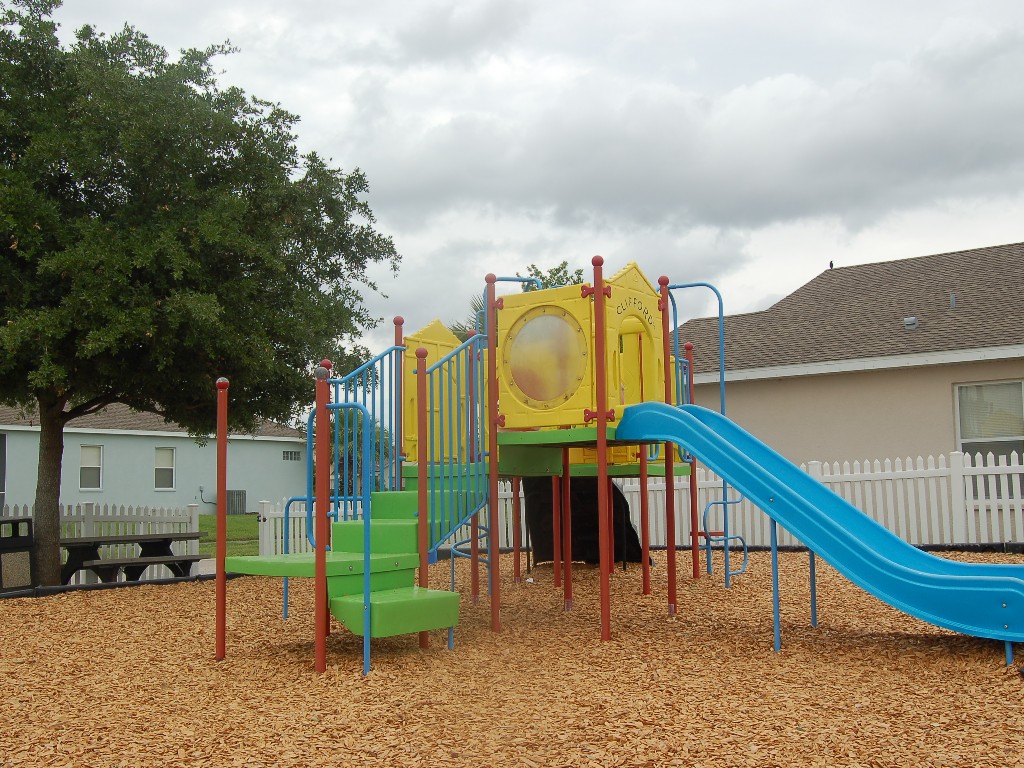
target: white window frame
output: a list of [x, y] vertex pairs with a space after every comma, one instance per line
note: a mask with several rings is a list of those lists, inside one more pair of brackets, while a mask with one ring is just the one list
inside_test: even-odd
[[[101, 492], [103, 489], [103, 482], [104, 446], [101, 444], [81, 444], [80, 449], [79, 472], [79, 492]], [[82, 481], [82, 470], [87, 469], [98, 469], [99, 473], [98, 484], [95, 486], [83, 486]], [[84, 457], [83, 453], [85, 448], [93, 448], [98, 449], [99, 455], [99, 464], [83, 464]]]
[[282, 461], [302, 461], [301, 451], [297, 450], [282, 449]]
[[[154, 490], [158, 492], [167, 492], [176, 490], [176, 482], [177, 478], [176, 465], [176, 451], [175, 447], [159, 446], [154, 448]], [[160, 486], [157, 480], [159, 471], [169, 469], [171, 472], [171, 482], [170, 486]], [[170, 466], [160, 464], [161, 451], [170, 451]]]
[[[965, 440], [962, 436], [960, 405], [960, 394], [961, 388], [994, 385], [1018, 384], [1022, 389], [1022, 400], [1024, 400], [1024, 380], [1018, 379], [1008, 379], [1004, 380], [998, 380], [975, 382], [965, 382], [954, 384], [954, 397], [956, 446], [958, 450], [973, 457], [978, 452], [964, 449]], [[966, 443], [984, 442], [989, 443], [996, 443], [1000, 442], [1017, 443], [1024, 441], [1024, 434], [1014, 436], [1004, 436], [985, 438], [967, 438]]]

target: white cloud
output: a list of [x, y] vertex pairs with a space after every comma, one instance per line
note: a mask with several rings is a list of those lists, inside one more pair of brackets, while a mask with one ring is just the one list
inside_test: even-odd
[[723, 288], [729, 312], [761, 308], [827, 267], [988, 245], [1022, 240], [1024, 161], [1024, 5], [1014, 0], [891, 2], [868, 0], [686, 3], [652, 0], [626, 4], [609, 0], [470, 0], [297, 2], [181, 0], [173, 5], [100, 0], [67, 4], [58, 14], [72, 27], [88, 20], [111, 32], [127, 19], [171, 50], [231, 39], [242, 51], [222, 61], [226, 80], [301, 115], [300, 145], [369, 175], [371, 207], [406, 257], [399, 277], [378, 276], [390, 299], [370, 301], [380, 316], [405, 315], [411, 325], [460, 318], [487, 271], [512, 275], [530, 263], [586, 265], [599, 252], [613, 269], [635, 259], [653, 281], [664, 272], [675, 282], [707, 280]]

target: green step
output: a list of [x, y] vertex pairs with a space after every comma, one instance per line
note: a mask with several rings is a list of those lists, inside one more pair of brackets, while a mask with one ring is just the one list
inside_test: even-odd
[[413, 490], [405, 491], [384, 491], [372, 492], [370, 501], [371, 519], [375, 520], [390, 519], [416, 519], [418, 511], [418, 492]]
[[[372, 553], [416, 553], [418, 549], [418, 521], [414, 519], [378, 519], [372, 515], [370, 523], [370, 545]], [[331, 547], [333, 551], [362, 553], [364, 546], [364, 522], [359, 519], [332, 523]]]
[[[388, 590], [411, 587], [416, 583], [416, 569], [411, 568], [387, 571], [371, 571], [370, 587], [371, 591]], [[328, 577], [328, 598], [342, 597], [348, 595], [362, 595], [364, 589], [363, 574], [357, 574]]]
[[[489, 468], [486, 460], [458, 465], [438, 464], [430, 464], [428, 471], [428, 482], [432, 488], [444, 487], [448, 490], [452, 489], [453, 483], [457, 484], [455, 477], [469, 477], [482, 478], [486, 486]], [[402, 463], [402, 474], [404, 487], [411, 492], [418, 488], [419, 480], [418, 466], [416, 462], [407, 461]]]
[[[315, 552], [258, 556], [237, 556], [227, 557], [225, 561], [225, 571], [231, 573], [284, 577], [307, 577], [311, 578], [315, 576]], [[328, 577], [337, 576], [362, 575], [364, 558], [362, 553], [357, 553], [331, 550], [326, 553], [326, 572]], [[411, 570], [418, 567], [419, 557], [416, 552], [406, 553], [370, 554], [371, 573], [399, 570]]]
[[[414, 587], [416, 570], [419, 565], [418, 542], [418, 494], [414, 491], [375, 492], [371, 495], [370, 546], [370, 637], [385, 637], [456, 626], [459, 617], [460, 593]], [[330, 611], [349, 631], [362, 636], [364, 621], [364, 549], [365, 523], [359, 520], [337, 522], [331, 525], [332, 549], [325, 554]], [[227, 572], [284, 577], [313, 577], [315, 573], [315, 552], [268, 556], [238, 556], [226, 558]]]
[[[411, 586], [403, 588], [372, 592], [370, 596], [370, 637], [387, 637], [455, 626], [458, 622], [460, 598], [459, 593]], [[354, 634], [363, 635], [364, 608], [362, 593], [330, 599], [330, 608], [332, 615]]]

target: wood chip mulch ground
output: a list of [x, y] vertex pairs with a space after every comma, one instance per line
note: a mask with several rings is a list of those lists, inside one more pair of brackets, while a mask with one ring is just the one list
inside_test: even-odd
[[[488, 599], [471, 604], [468, 563], [458, 563], [457, 582], [463, 589], [463, 616], [453, 652], [446, 649], [444, 632], [431, 633], [431, 648], [420, 650], [415, 635], [374, 641], [372, 674], [361, 676], [361, 641], [336, 627], [328, 643], [328, 673], [313, 673], [312, 587], [302, 579], [291, 582], [291, 619], [281, 620], [281, 581], [246, 576], [228, 582], [228, 659], [214, 662], [214, 583], [205, 582], [69, 593], [45, 598], [0, 600], [0, 765], [91, 768], [183, 766], [1024, 766], [1024, 649], [1018, 648], [1014, 667], [1006, 667], [1003, 644], [946, 632], [904, 615], [859, 590], [818, 561], [819, 627], [809, 627], [807, 555], [790, 553], [781, 556], [783, 650], [773, 653], [769, 556], [755, 552], [748, 571], [725, 590], [720, 571], [692, 582], [688, 554], [679, 556], [679, 615], [670, 620], [665, 609], [665, 553], [656, 553], [652, 596], [642, 596], [639, 566], [616, 572], [612, 580], [613, 640], [600, 643], [596, 568], [574, 566], [575, 608], [566, 614], [549, 565], [534, 569], [531, 583], [512, 584], [510, 559], [503, 559], [503, 632], [492, 635]], [[953, 555], [973, 561], [1022, 562], [1020, 555]], [[448, 577], [448, 564], [433, 566], [432, 577], [440, 586]]]

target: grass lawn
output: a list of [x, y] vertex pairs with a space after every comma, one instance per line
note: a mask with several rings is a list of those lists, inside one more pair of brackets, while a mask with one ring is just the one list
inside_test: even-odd
[[[254, 514], [244, 515], [226, 515], [226, 552], [227, 556], [242, 555], [258, 555], [258, 516]], [[199, 545], [199, 554], [205, 557], [214, 557], [216, 550], [216, 515], [199, 515], [199, 530], [204, 534], [204, 538]]]

